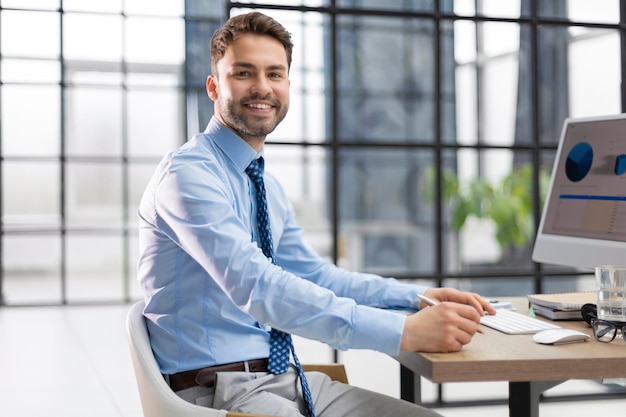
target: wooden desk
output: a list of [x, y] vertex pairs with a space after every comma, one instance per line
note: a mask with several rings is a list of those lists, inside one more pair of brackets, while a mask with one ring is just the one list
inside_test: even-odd
[[567, 380], [580, 379], [626, 378], [626, 344], [621, 337], [608, 344], [595, 341], [591, 328], [584, 321], [576, 322], [564, 322], [558, 321], [558, 325], [583, 331], [591, 335], [588, 342], [554, 346], [537, 344], [532, 341], [532, 335], [508, 335], [481, 325], [482, 334], [477, 333], [469, 344], [459, 352], [443, 354], [419, 353], [403, 352], [395, 358], [405, 367], [414, 373], [417, 401], [421, 400], [419, 389], [419, 379], [420, 375], [435, 383], [493, 381], [509, 381], [509, 416], [514, 417], [539, 417], [539, 397], [542, 392]]

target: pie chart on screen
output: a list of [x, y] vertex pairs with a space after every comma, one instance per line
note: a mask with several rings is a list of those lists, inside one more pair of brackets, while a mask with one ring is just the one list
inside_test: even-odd
[[565, 166], [566, 177], [573, 182], [581, 181], [588, 173], [591, 167], [593, 160], [593, 149], [587, 142], [580, 142], [573, 147], [568, 154]]

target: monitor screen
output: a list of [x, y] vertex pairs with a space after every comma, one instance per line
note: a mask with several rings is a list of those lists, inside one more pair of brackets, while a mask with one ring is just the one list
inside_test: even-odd
[[537, 262], [589, 268], [601, 265], [626, 265], [626, 114], [611, 116], [565, 120], [559, 144], [533, 252], [533, 260]]

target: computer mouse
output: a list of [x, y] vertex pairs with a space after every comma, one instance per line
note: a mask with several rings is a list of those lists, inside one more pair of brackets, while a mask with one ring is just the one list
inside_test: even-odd
[[552, 344], [552, 345], [569, 343], [582, 342], [586, 341], [590, 336], [577, 330], [562, 328], [558, 329], [550, 329], [539, 331], [533, 335], [533, 341], [542, 344]]

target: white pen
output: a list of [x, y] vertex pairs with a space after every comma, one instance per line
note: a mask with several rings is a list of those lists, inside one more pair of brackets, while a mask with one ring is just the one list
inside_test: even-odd
[[435, 306], [439, 303], [438, 302], [424, 295], [418, 293], [416, 295], [419, 299], [425, 303], [430, 306]]

